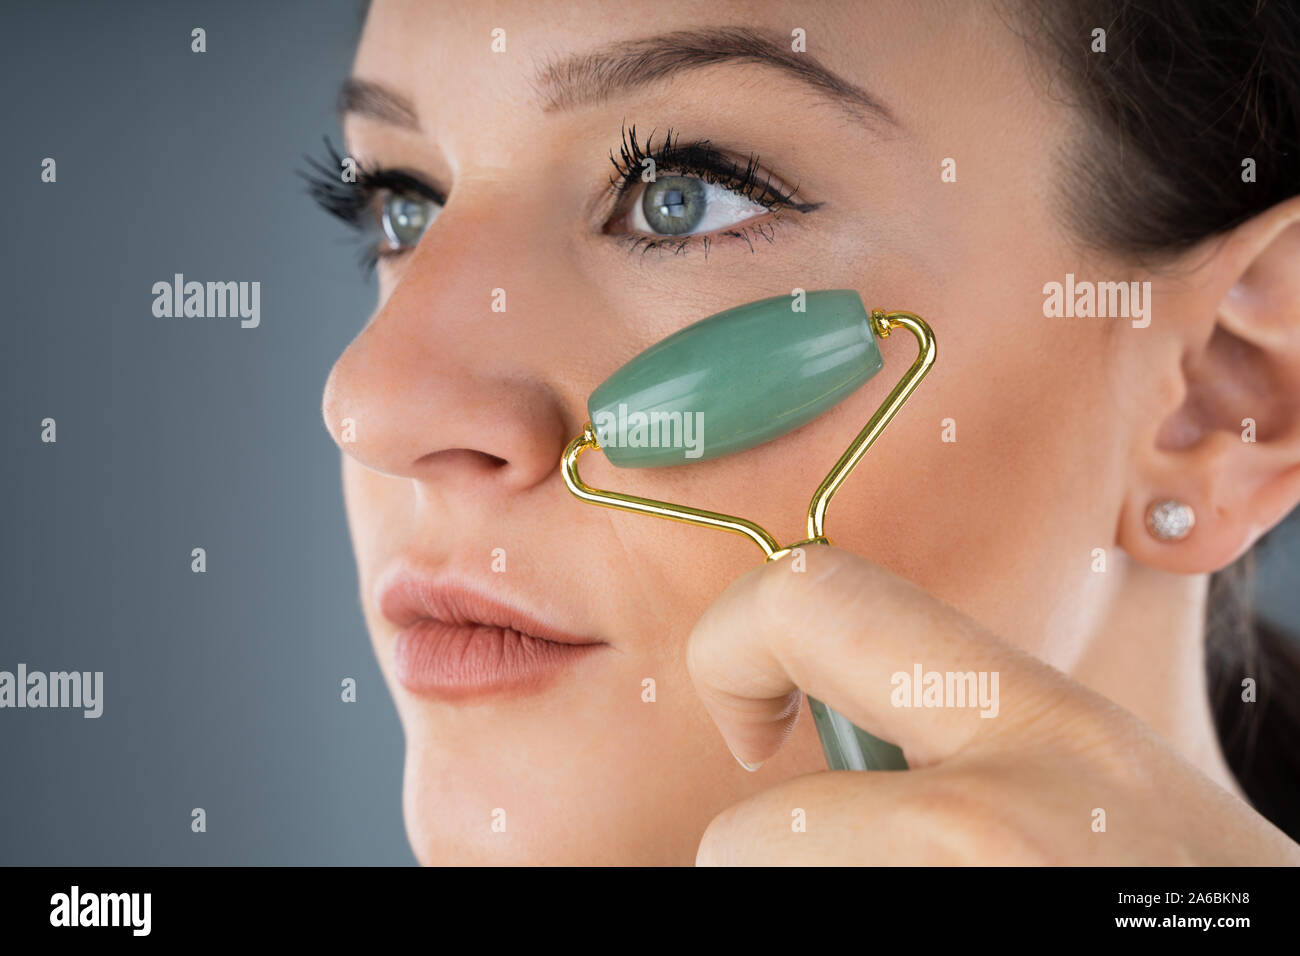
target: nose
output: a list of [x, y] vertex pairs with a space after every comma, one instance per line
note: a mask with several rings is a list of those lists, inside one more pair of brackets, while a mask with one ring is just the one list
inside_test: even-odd
[[487, 482], [498, 490], [520, 491], [541, 483], [555, 470], [572, 425], [562, 396], [548, 383], [547, 357], [554, 351], [538, 338], [547, 334], [546, 321], [536, 314], [493, 311], [493, 275], [514, 275], [520, 280], [507, 289], [507, 306], [534, 301], [525, 286], [530, 269], [509, 267], [489, 237], [456, 238], [446, 209], [438, 221], [407, 256], [402, 276], [379, 311], [334, 364], [321, 403], [326, 426], [341, 450], [372, 471], [449, 486], [458, 482], [472, 483], [481, 495]]

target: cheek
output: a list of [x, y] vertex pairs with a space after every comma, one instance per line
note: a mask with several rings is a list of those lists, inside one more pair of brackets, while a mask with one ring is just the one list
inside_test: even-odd
[[[1102, 326], [1047, 326], [1037, 297], [1023, 301], [999, 301], [965, 316], [1000, 315], [996, 328], [936, 320], [939, 356], [935, 369], [867, 455], [830, 507], [827, 528], [832, 540], [911, 579], [1025, 649], [1063, 668], [1079, 652], [1107, 581], [1091, 569], [1093, 548], [1112, 548], [1124, 478], [1124, 453], [1116, 433], [1106, 425], [1114, 399], [1106, 364], [1109, 340]], [[837, 449], [873, 409], [863, 402], [850, 413], [843, 406], [824, 423], [835, 431]], [[900, 364], [895, 350], [887, 359], [888, 382], [873, 385], [873, 402], [891, 385]], [[959, 317], [957, 309], [938, 305], [934, 315]]]
[[[827, 533], [834, 543], [877, 562], [915, 581], [1025, 649], [1060, 667], [1068, 667], [1082, 647], [1109, 581], [1092, 570], [1093, 550], [1112, 547], [1124, 479], [1124, 449], [1112, 422], [1118, 393], [1108, 367], [1110, 332], [1099, 323], [1062, 324], [1043, 317], [1037, 262], [996, 290], [929, 302], [906, 291], [886, 297], [933, 320], [940, 354], [934, 368], [829, 505]], [[822, 479], [916, 356], [914, 338], [896, 334], [883, 344], [886, 366], [874, 380], [845, 402], [802, 429], [744, 454], [671, 471], [614, 470], [595, 456], [588, 477], [595, 485], [750, 518], [786, 543], [805, 538], [808, 502]], [[642, 620], [653, 619], [654, 628], [633, 626], [659, 654], [670, 655], [708, 604], [730, 581], [762, 560], [759, 550], [739, 536], [637, 516], [617, 516], [618, 546], [605, 549], [624, 558]], [[948, 289], [975, 289], [979, 284], [949, 275]], [[1032, 294], [1008, 295], [1005, 288], [1030, 289]]]

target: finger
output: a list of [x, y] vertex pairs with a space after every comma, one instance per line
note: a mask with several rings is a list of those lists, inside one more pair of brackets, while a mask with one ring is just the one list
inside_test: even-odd
[[[993, 859], [1002, 864], [1041, 865], [1054, 862], [1051, 847], [1024, 836], [1017, 815], [1008, 813], [1007, 799], [1014, 800], [1026, 791], [1022, 785], [1007, 791], [1006, 778], [1025, 771], [1014, 768], [995, 774], [953, 773], [938, 767], [901, 774], [866, 775], [827, 771], [788, 779], [727, 808], [710, 821], [697, 850], [696, 865], [759, 866], [916, 866], [984, 864]], [[1042, 780], [1033, 780], [1034, 793], [1042, 794]]]
[[1093, 696], [1061, 673], [1012, 646], [915, 585], [855, 555], [833, 547], [816, 545], [803, 549], [804, 571], [789, 558], [763, 565], [734, 582], [705, 612], [688, 641], [687, 662], [696, 688], [733, 752], [743, 763], [760, 763], [775, 753], [793, 728], [799, 689], [833, 707], [865, 731], [900, 746], [912, 768], [935, 764], [979, 743], [1027, 742], [1028, 728], [1051, 710], [1067, 721], [1087, 719]]

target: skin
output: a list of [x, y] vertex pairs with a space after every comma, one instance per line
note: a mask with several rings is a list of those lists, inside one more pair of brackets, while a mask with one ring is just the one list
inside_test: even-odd
[[[530, 3], [378, 2], [369, 14], [353, 73], [410, 98], [419, 131], [355, 114], [345, 118], [346, 150], [365, 164], [411, 168], [449, 189], [449, 202], [412, 251], [381, 259], [379, 306], [328, 377], [323, 418], [343, 451], [345, 493], [367, 626], [406, 733], [405, 823], [423, 864], [781, 862], [1297, 862], [1298, 848], [1244, 803], [1216, 743], [1206, 696], [1203, 649], [1207, 574], [1230, 563], [1300, 501], [1300, 199], [1284, 203], [1152, 271], [1084, 245], [1058, 213], [1065, 182], [1055, 160], [1084, 121], [1047, 90], [1042, 69], [994, 8], [979, 4], [658, 3], [641, 11], [572, 1], [538, 16]], [[713, 312], [797, 288], [858, 288], [867, 304], [926, 316], [939, 340], [939, 364], [830, 506], [832, 548], [810, 547], [803, 574], [788, 560], [758, 568], [760, 552], [738, 536], [582, 505], [565, 491], [557, 464], [566, 442], [581, 431], [590, 390], [644, 347]], [[538, 692], [446, 701], [411, 695], [393, 677], [394, 626], [378, 612], [375, 582], [400, 557], [429, 574], [454, 573], [568, 631], [607, 642]], [[600, 205], [623, 123], [751, 153], [818, 210], [780, 213], [770, 243], [716, 237], [708, 250], [635, 252], [605, 230], [610, 205]], [[620, 472], [594, 453], [582, 461], [589, 484], [750, 516], [785, 542], [801, 539], [809, 494], [915, 355], [910, 335], [883, 342], [886, 371], [827, 415], [765, 447], [688, 467]], [[753, 64], [711, 65], [569, 110], [542, 110], [534, 74], [539, 62], [661, 32], [723, 24], [808, 33], [808, 54], [889, 106], [896, 126], [854, 115], [780, 72]], [[915, 772], [885, 775], [829, 774], [807, 708], [791, 727], [792, 688], [801, 687], [903, 748]], [[937, 670], [999, 670], [1000, 716], [890, 707], [889, 675], [918, 663]], [[1044, 284], [1079, 279], [1152, 282], [1151, 325], [1110, 318], [1044, 318]], [[1157, 542], [1144, 527], [1147, 505], [1168, 496], [1192, 505], [1198, 524], [1182, 542]], [[808, 810], [808, 832], [791, 835], [791, 808]], [[492, 28], [506, 29], [507, 52], [490, 52]], [[494, 548], [506, 549], [507, 573], [491, 573]], [[944, 158], [956, 159], [957, 183], [940, 180]], [[507, 312], [491, 311], [494, 288], [507, 289]], [[1257, 442], [1241, 441], [1244, 417], [1257, 422]], [[1094, 808], [1104, 808], [1113, 825], [1094, 833]], [[507, 811], [507, 832], [492, 830], [494, 808]], [[642, 701], [643, 679], [655, 679], [655, 702]], [[942, 441], [945, 418], [955, 421], [957, 441]], [[728, 750], [763, 766], [747, 773]]]

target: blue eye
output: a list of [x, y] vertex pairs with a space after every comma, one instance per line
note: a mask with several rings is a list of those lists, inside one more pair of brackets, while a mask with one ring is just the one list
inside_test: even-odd
[[730, 227], [769, 212], [768, 208], [732, 190], [696, 177], [671, 175], [659, 177], [655, 182], [647, 183], [640, 198], [632, 204], [627, 221], [629, 229], [650, 235], [681, 236], [712, 232]]
[[383, 199], [381, 209], [381, 224], [391, 250], [404, 250], [415, 246], [427, 228], [434, 221], [442, 205], [426, 198], [389, 192]]

